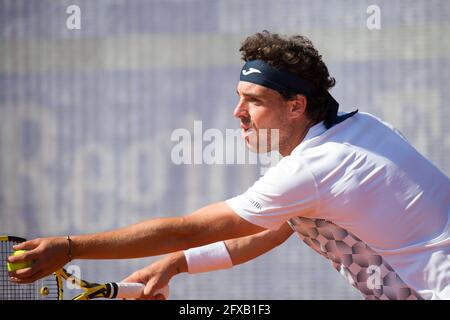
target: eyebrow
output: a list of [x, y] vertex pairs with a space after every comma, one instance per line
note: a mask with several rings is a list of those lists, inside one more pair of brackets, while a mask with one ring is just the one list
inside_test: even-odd
[[[258, 100], [262, 100], [263, 98], [263, 96], [249, 93], [242, 93], [242, 95], [246, 97], [250, 97]], [[236, 90], [237, 95], [240, 96], [240, 95], [239, 91]]]

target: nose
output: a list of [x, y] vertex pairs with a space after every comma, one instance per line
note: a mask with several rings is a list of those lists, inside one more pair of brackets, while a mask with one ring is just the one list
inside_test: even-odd
[[248, 115], [248, 111], [245, 105], [242, 100], [241, 98], [240, 100], [236, 106], [233, 112], [234, 117], [238, 118], [243, 117], [247, 117]]

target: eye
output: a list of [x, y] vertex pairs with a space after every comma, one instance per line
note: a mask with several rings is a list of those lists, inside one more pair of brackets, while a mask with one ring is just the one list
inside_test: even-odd
[[255, 105], [261, 105], [261, 101], [258, 99], [254, 98], [250, 98], [249, 101], [251, 103]]

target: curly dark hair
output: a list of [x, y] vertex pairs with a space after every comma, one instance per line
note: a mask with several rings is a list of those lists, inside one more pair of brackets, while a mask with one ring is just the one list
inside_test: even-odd
[[[334, 86], [336, 81], [329, 73], [327, 67], [323, 61], [321, 56], [307, 37], [300, 35], [295, 35], [288, 37], [283, 37], [278, 34], [264, 30], [246, 38], [240, 47], [241, 57], [244, 61], [257, 60], [261, 60], [271, 65], [276, 68], [283, 68], [311, 82], [317, 88], [317, 94], [313, 97], [309, 97], [306, 110], [308, 116], [315, 124], [325, 119], [329, 110], [327, 104], [327, 91]], [[293, 99], [295, 95], [289, 92], [278, 92], [287, 100]]]

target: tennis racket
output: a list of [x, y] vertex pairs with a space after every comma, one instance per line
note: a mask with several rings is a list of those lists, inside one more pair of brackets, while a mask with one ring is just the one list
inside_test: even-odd
[[[0, 300], [64, 300], [63, 280], [84, 291], [71, 298], [74, 300], [89, 300], [99, 298], [115, 299], [116, 298], [139, 298], [145, 286], [140, 283], [124, 283], [120, 282], [98, 283], [89, 282], [81, 279], [69, 273], [63, 268], [50, 275], [30, 284], [15, 284], [10, 281], [7, 268], [7, 258], [14, 253], [12, 246], [25, 241], [23, 238], [12, 236], [6, 236], [0, 235]], [[167, 300], [169, 293], [169, 289], [167, 285], [154, 294], [162, 294]]]

